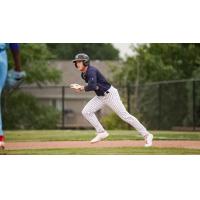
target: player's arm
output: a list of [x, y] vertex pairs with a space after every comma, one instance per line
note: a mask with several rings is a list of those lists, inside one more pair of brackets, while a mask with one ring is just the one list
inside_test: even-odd
[[93, 91], [98, 89], [97, 82], [97, 76], [96, 71], [91, 71], [89, 75], [88, 81], [88, 85], [84, 86], [84, 90], [87, 92], [88, 91]]
[[70, 88], [75, 89], [76, 92], [85, 91], [87, 92], [96, 90], [98, 89], [97, 82], [97, 78], [96, 71], [91, 71], [88, 75], [88, 85], [85, 86], [74, 83], [75, 84], [70, 84]]
[[10, 50], [11, 50], [14, 62], [14, 68], [15, 66], [14, 70], [18, 72], [22, 71], [21, 70], [21, 66], [20, 53], [20, 48], [18, 43], [10, 43], [9, 46], [10, 46]]
[[10, 89], [14, 89], [18, 87], [23, 81], [26, 76], [26, 73], [23, 71], [21, 71], [21, 67], [20, 52], [20, 48], [18, 43], [10, 43], [9, 46], [12, 53], [12, 55], [14, 62], [14, 69], [9, 70], [8, 73], [6, 82], [6, 86], [10, 91]]

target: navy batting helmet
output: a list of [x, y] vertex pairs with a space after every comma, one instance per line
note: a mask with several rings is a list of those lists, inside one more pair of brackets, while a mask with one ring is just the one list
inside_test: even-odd
[[88, 55], [84, 53], [80, 53], [76, 55], [73, 61], [73, 64], [74, 62], [76, 66], [76, 61], [83, 61], [84, 66], [88, 66], [90, 61], [90, 59]]

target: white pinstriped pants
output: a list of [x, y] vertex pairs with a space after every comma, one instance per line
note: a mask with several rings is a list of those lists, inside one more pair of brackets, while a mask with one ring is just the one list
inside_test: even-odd
[[129, 124], [133, 127], [143, 136], [148, 135], [149, 133], [146, 129], [135, 117], [128, 113], [120, 98], [119, 94], [117, 89], [112, 86], [111, 87], [108, 91], [110, 92], [104, 96], [96, 96], [88, 102], [82, 111], [83, 116], [85, 117], [96, 130], [97, 134], [105, 131], [103, 127], [100, 123], [95, 114], [95, 112], [96, 112], [106, 105], [112, 109], [120, 118]]

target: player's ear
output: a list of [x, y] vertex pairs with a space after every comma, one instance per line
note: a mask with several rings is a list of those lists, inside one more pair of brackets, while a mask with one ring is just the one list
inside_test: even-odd
[[78, 62], [73, 62], [75, 67], [78, 68], [77, 63]]

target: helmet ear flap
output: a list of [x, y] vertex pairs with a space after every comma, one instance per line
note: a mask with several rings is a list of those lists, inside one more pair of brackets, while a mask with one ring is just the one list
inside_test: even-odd
[[84, 60], [83, 59], [83, 64], [84, 66], [88, 66], [88, 61]]

